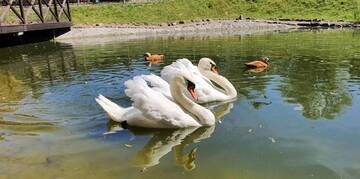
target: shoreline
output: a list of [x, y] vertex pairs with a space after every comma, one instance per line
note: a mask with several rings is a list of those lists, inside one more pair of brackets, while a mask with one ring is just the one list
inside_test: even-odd
[[297, 21], [279, 20], [213, 20], [207, 19], [196, 22], [186, 22], [182, 21], [165, 24], [151, 25], [107, 24], [85, 25], [73, 26], [71, 31], [63, 35], [56, 38], [56, 41], [75, 43], [90, 43], [88, 42], [102, 43], [110, 41], [125, 41], [134, 39], [138, 39], [150, 37], [169, 36], [217, 36], [229, 34], [234, 35], [246, 35], [279, 31], [288, 31], [300, 29], [307, 29], [318, 28], [322, 29], [351, 28], [360, 29], [360, 24], [356, 24], [347, 22], [329, 22], [314, 20], [301, 20]]
[[263, 22], [250, 21], [246, 20], [210, 20], [206, 21], [185, 23], [172, 23], [168, 25], [143, 25], [139, 26], [123, 24], [125, 25], [106, 25], [98, 24], [98, 26], [88, 25], [74, 26], [70, 32], [56, 38], [56, 40], [67, 41], [82, 40], [90, 38], [111, 37], [114, 39], [128, 39], [134, 37], [139, 37], [171, 35], [177, 36], [186, 35], [211, 35], [232, 34], [243, 35], [250, 34], [273, 31], [283, 31], [291, 29], [295, 27], [284, 24], [271, 24]]

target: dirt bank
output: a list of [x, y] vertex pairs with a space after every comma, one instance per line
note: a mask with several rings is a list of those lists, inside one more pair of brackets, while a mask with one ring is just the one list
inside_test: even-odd
[[294, 26], [283, 24], [279, 24], [246, 20], [205, 20], [200, 22], [188, 22], [190, 23], [180, 22], [167, 24], [153, 25], [105, 25], [101, 24], [93, 25], [76, 26], [72, 28], [71, 32], [57, 38], [60, 41], [78, 40], [88, 38], [110, 37], [115, 40], [115, 39], [142, 38], [140, 37], [163, 35], [206, 35], [237, 34], [241, 35], [273, 31], [280, 31], [292, 29]]
[[319, 28], [323, 29], [344, 28], [360, 28], [360, 24], [356, 24], [348, 22], [329, 22], [316, 20], [289, 20], [285, 19], [275, 20], [216, 20], [205, 19], [198, 22], [186, 22], [182, 21], [164, 24], [153, 25], [141, 24], [143, 25], [125, 24], [120, 25], [112, 24], [104, 24], [88, 25], [74, 26], [70, 32], [57, 38], [58, 41], [76, 43], [102, 43], [110, 41], [125, 41], [129, 40], [149, 37], [164, 36], [219, 36], [228, 34], [235, 35], [243, 35], [279, 31], [288, 31], [301, 28]]

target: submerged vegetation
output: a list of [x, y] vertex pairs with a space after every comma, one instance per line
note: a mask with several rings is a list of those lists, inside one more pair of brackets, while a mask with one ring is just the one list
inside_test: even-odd
[[149, 3], [133, 4], [109, 3], [74, 6], [72, 10], [74, 22], [78, 24], [111, 23], [159, 23], [170, 22], [180, 20], [200, 20], [205, 18], [220, 19], [234, 19], [240, 17], [244, 18], [248, 17], [258, 19], [273, 19], [284, 18], [293, 20], [298, 19], [316, 19], [333, 20], [360, 21], [360, 6], [359, 0], [196, 0], [192, 1], [184, 0], [162, 0]]

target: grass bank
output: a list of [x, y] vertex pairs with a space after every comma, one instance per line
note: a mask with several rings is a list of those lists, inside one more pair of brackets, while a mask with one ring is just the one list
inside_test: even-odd
[[161, 0], [153, 3], [137, 4], [105, 3], [90, 5], [73, 5], [72, 10], [73, 19], [76, 24], [114, 23], [118, 24], [131, 23], [150, 23], [150, 24], [171, 22], [181, 20], [197, 20], [206, 18], [217, 19], [234, 19], [242, 15], [242, 17], [249, 17], [257, 19], [271, 19], [278, 18], [301, 19], [316, 19], [333, 20], [360, 21], [360, 0]]

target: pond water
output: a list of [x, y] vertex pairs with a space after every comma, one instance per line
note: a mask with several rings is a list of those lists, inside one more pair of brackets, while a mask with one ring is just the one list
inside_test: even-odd
[[[360, 35], [360, 31], [352, 30], [315, 30], [242, 36], [194, 37], [158, 37], [120, 42], [100, 42], [84, 44], [73, 44], [50, 42], [0, 49], [0, 178], [185, 178], [360, 178]], [[131, 101], [125, 96], [123, 83], [136, 75], [153, 73], [158, 74], [164, 66], [179, 58], [185, 57], [196, 63], [203, 56], [211, 57], [218, 65], [219, 72], [233, 83], [239, 94], [236, 101], [222, 105], [214, 110], [222, 122], [215, 126], [195, 129], [169, 130], [150, 130], [140, 129], [119, 131], [119, 124], [110, 121], [106, 114], [96, 103], [94, 98], [100, 93], [122, 106], [131, 106]], [[243, 64], [247, 61], [262, 56], [270, 56], [272, 64], [270, 68], [262, 72], [246, 71]], [[163, 53], [168, 57], [163, 63], [150, 65], [142, 60], [142, 53], [146, 52]]]

